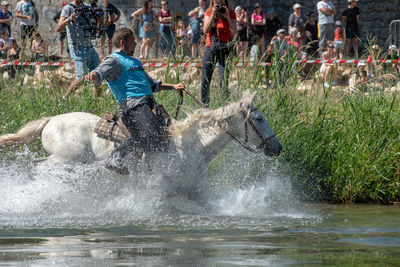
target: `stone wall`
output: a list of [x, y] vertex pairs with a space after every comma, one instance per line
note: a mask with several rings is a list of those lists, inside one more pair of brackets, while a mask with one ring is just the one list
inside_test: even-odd
[[[362, 13], [361, 18], [361, 30], [362, 38], [366, 39], [367, 33], [377, 37], [382, 46], [389, 35], [389, 26], [390, 22], [400, 18], [400, 0], [359, 0], [359, 7]], [[40, 23], [39, 28], [41, 32], [50, 43], [51, 51], [55, 53], [57, 45], [56, 39], [57, 35], [55, 31], [56, 25], [53, 21], [52, 18], [61, 7], [62, 0], [33, 0], [38, 8], [40, 16]], [[245, 0], [241, 1], [231, 1], [233, 6], [240, 5], [248, 7], [251, 12], [255, 3], [258, 2], [263, 3], [266, 11], [268, 7], [273, 7], [277, 13], [277, 17], [286, 25], [294, 3], [298, 2], [304, 6], [303, 11], [306, 15], [311, 10], [316, 11], [316, 5], [318, 1], [314, 0], [295, 1], [267, 0], [254, 1], [252, 0]], [[129, 26], [133, 23], [130, 19], [130, 14], [142, 6], [142, 1], [134, 0], [111, 0], [110, 2], [117, 6], [122, 11], [123, 15], [119, 23], [125, 26]], [[172, 10], [176, 10], [176, 14], [187, 14], [189, 10], [197, 6], [197, 0], [170, 0], [169, 5]], [[339, 14], [346, 8], [347, 0], [333, 0], [332, 2], [337, 6]], [[20, 32], [19, 19], [16, 18], [13, 22], [12, 27], [13, 36], [19, 37]], [[15, 8], [18, 0], [7, 0], [10, 4], [10, 9], [15, 17]], [[152, 2], [156, 9], [159, 9], [161, 0], [156, 0]]]

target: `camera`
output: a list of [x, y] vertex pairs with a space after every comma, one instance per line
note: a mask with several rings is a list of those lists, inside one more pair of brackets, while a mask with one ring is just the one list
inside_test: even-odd
[[85, 32], [85, 36], [94, 39], [100, 36], [98, 36], [103, 27], [99, 27], [98, 24], [97, 20], [103, 16], [103, 11], [100, 9], [96, 7], [94, 9], [93, 4], [96, 1], [92, 1], [92, 7], [88, 6], [82, 6], [78, 7], [71, 4], [69, 4], [73, 6], [78, 17], [78, 22], [82, 30]]
[[222, 3], [218, 3], [217, 6], [217, 12], [223, 14], [226, 12], [225, 6], [226, 5]]

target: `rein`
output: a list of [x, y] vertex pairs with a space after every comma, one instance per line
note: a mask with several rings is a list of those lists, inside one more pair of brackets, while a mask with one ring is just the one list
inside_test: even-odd
[[181, 105], [182, 107], [184, 97], [183, 92], [184, 92], [190, 97], [199, 105], [203, 108], [204, 108], [204, 105], [194, 96], [187, 90], [185, 89], [183, 89], [179, 91], [180, 97], [180, 99], [176, 109], [175, 119], [177, 120], [180, 111]]
[[252, 121], [248, 119], [251, 111], [247, 112], [243, 109], [241, 109], [241, 113], [243, 116], [245, 123], [245, 140], [243, 141], [241, 140], [236, 136], [232, 133], [228, 131], [227, 132], [230, 137], [237, 142], [244, 148], [249, 151], [250, 151], [256, 154], [257, 150], [251, 147], [248, 143], [248, 137], [249, 133], [248, 128], [248, 124], [250, 125], [257, 135], [260, 138], [261, 142], [256, 148], [258, 149], [262, 149], [268, 142], [270, 140], [276, 136], [276, 134], [274, 134], [265, 139], [263, 138], [261, 134], [255, 126], [253, 122]]

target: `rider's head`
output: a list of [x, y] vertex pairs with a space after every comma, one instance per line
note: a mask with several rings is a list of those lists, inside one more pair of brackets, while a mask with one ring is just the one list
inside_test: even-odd
[[124, 27], [117, 29], [113, 37], [113, 42], [114, 46], [125, 51], [129, 56], [133, 56], [136, 45], [135, 36], [134, 38], [133, 32], [129, 29]]

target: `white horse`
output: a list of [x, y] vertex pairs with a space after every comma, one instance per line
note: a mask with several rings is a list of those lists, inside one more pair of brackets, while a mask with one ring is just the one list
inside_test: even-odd
[[[171, 189], [176, 192], [198, 192], [206, 185], [207, 167], [216, 155], [233, 139], [246, 148], [255, 152], [262, 151], [268, 156], [275, 156], [280, 154], [282, 147], [266, 119], [261, 112], [251, 105], [255, 95], [247, 92], [243, 98], [239, 101], [215, 110], [202, 110], [188, 116], [185, 120], [173, 122], [169, 129], [170, 141], [168, 151], [155, 155], [147, 155], [145, 160], [147, 168], [142, 167], [141, 171], [155, 174], [162, 174]], [[21, 128], [17, 133], [0, 136], [0, 147], [7, 145], [17, 145], [31, 142], [40, 136], [44, 149], [50, 154], [45, 161], [52, 164], [57, 163], [90, 162], [107, 158], [118, 144], [100, 137], [93, 131], [100, 118], [92, 114], [80, 112], [73, 112], [45, 118], [30, 122]], [[126, 165], [137, 165], [132, 163]]]

